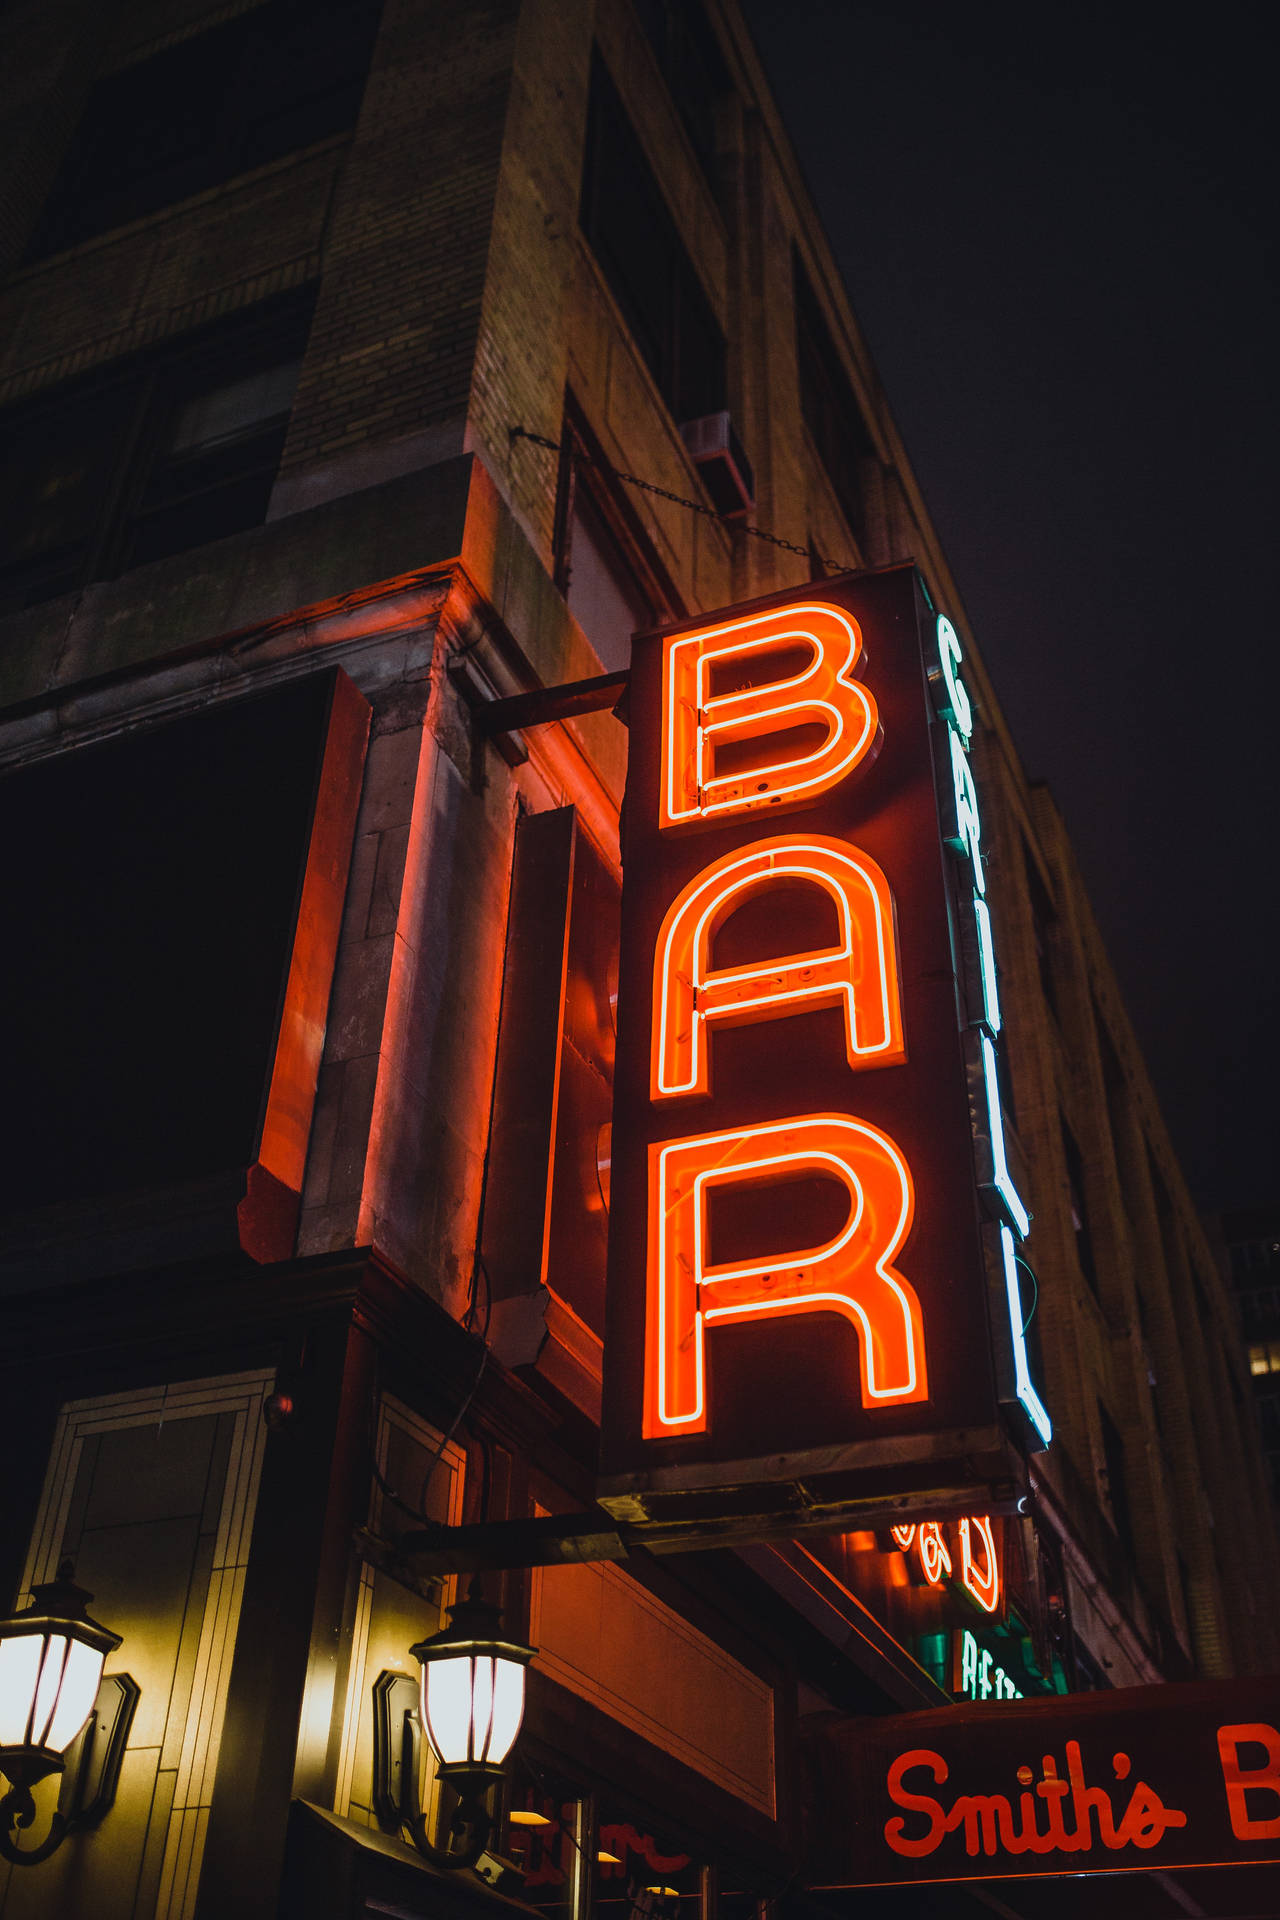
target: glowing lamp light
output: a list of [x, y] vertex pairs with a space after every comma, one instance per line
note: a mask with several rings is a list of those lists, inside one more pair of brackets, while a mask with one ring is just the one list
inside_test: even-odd
[[120, 1646], [121, 1638], [91, 1619], [85, 1610], [93, 1596], [66, 1577], [34, 1587], [32, 1605], [0, 1623], [0, 1770], [16, 1785], [29, 1785], [63, 1768], [63, 1754], [87, 1723], [96, 1700], [106, 1656]]
[[120, 1646], [121, 1638], [90, 1618], [86, 1610], [92, 1595], [75, 1584], [65, 1563], [56, 1580], [33, 1587], [32, 1605], [0, 1622], [0, 1771], [11, 1784], [0, 1805], [0, 1853], [17, 1864], [35, 1864], [49, 1855], [64, 1836], [66, 1824], [56, 1813], [49, 1839], [36, 1849], [18, 1849], [9, 1838], [12, 1829], [28, 1829], [36, 1813], [31, 1788], [41, 1780], [64, 1769], [64, 1755], [89, 1720], [97, 1698], [106, 1656]]
[[421, 1723], [437, 1761], [440, 1776], [455, 1786], [463, 1800], [477, 1797], [489, 1783], [500, 1778], [522, 1722], [525, 1696], [525, 1669], [535, 1650], [503, 1637], [499, 1608], [471, 1597], [452, 1608], [449, 1626], [410, 1650], [421, 1663]]

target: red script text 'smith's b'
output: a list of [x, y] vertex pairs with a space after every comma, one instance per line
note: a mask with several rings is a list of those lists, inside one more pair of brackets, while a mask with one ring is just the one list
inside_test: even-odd
[[[969, 1708], [949, 1708], [876, 1722], [857, 1721], [822, 1731], [812, 1746], [817, 1885], [851, 1885], [1280, 1862], [1280, 1679], [1250, 1679], [1133, 1689]], [[839, 1781], [847, 1806], [824, 1805], [823, 1781]]]

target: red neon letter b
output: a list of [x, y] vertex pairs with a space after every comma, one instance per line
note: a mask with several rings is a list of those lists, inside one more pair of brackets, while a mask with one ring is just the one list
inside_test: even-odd
[[[862, 646], [857, 624], [839, 609], [816, 603], [789, 606], [666, 639], [663, 654], [663, 769], [659, 826], [666, 829], [803, 803], [832, 788], [875, 750], [879, 739], [876, 701], [852, 675]], [[780, 658], [785, 668], [798, 654], [803, 662], [798, 671], [759, 681], [758, 673]], [[718, 691], [715, 682], [719, 674], [740, 682]]]
[[[1236, 1724], [1219, 1727], [1217, 1740], [1233, 1833], [1239, 1840], [1268, 1840], [1280, 1838], [1280, 1733], [1266, 1722]], [[1252, 1743], [1262, 1746], [1267, 1757], [1261, 1767], [1241, 1768], [1239, 1757], [1239, 1746]], [[1247, 1795], [1251, 1792], [1269, 1794], [1273, 1811], [1269, 1817], [1250, 1817]]]

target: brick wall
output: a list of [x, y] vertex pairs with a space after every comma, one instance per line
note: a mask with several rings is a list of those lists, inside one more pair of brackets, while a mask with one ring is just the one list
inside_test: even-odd
[[355, 140], [338, 190], [324, 253], [324, 274], [312, 336], [282, 466], [285, 475], [375, 442], [395, 439], [466, 412], [507, 103], [517, 0], [477, 0], [444, 9], [388, 0]]

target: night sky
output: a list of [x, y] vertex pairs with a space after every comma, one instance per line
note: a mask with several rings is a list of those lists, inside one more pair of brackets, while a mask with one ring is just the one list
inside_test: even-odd
[[743, 0], [750, 24], [1030, 777], [1047, 780], [1068, 823], [1095, 910], [1194, 1196], [1204, 1208], [1280, 1206], [1277, 824], [1280, 709], [1270, 577], [1276, 525], [1277, 368], [1274, 95], [1262, 10], [825, 4], [820, 0]]

